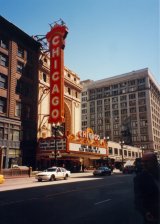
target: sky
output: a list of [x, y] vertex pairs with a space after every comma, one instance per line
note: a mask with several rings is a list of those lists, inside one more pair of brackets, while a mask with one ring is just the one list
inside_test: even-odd
[[159, 42], [160, 36], [159, 26], [160, 20], [160, 16], [159, 11], [160, 7], [159, 0], [26, 0], [0, 0], [0, 15], [18, 27], [29, 35], [47, 35], [45, 34], [51, 30], [49, 24], [53, 23], [61, 18], [67, 25], [69, 32], [66, 41], [66, 45], [64, 53], [64, 65], [74, 72], [80, 77], [81, 81], [88, 79], [97, 80], [107, 78], [145, 68], [149, 68], [151, 72], [160, 85], [160, 46]]

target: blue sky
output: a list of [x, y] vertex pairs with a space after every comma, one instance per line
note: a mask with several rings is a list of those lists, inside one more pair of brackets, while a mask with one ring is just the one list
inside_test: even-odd
[[68, 27], [69, 31], [66, 41], [65, 54], [65, 65], [80, 76], [81, 80], [88, 79], [96, 80], [109, 77], [148, 67], [159, 83], [160, 83], [160, 73], [159, 52], [160, 48], [159, 43], [159, 38], [160, 34], [159, 29], [159, 24], [160, 20], [159, 15], [159, 0], [44, 0], [13, 0], [0, 0], [0, 14], [8, 20], [30, 35], [45, 35], [50, 29], [49, 24], [62, 18]]

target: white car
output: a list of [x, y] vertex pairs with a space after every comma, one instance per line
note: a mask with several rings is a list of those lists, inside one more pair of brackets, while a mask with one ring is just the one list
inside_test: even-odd
[[65, 179], [65, 180], [69, 177], [70, 177], [71, 174], [70, 171], [69, 171], [62, 167], [51, 167], [47, 169], [42, 172], [36, 174], [35, 178], [40, 182], [44, 180], [45, 181], [52, 181], [58, 179]]

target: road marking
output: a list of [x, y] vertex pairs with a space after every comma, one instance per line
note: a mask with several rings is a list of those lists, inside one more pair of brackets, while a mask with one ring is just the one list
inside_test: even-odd
[[109, 199], [95, 203], [94, 204], [94, 205], [98, 205], [104, 203], [111, 201], [111, 199]]
[[[122, 184], [124, 182], [120, 181], [119, 181], [115, 183], [109, 183], [101, 185], [91, 186], [90, 187], [78, 188], [66, 191], [59, 192], [51, 194], [46, 195], [39, 197], [35, 197], [21, 200], [5, 202], [5, 201], [1, 203], [0, 202], [0, 207], [3, 206], [13, 204], [24, 202], [35, 200], [37, 200], [45, 198], [51, 199], [50, 198], [58, 196], [63, 194], [67, 194], [69, 193], [83, 191], [84, 189], [84, 191], [93, 189], [97, 188], [101, 188], [102, 187], [114, 185], [118, 183], [118, 184]], [[95, 202], [95, 206], [97, 204], [100, 204], [100, 202], [96, 203]], [[107, 200], [111, 200], [112, 199], [107, 199]], [[106, 200], [104, 202], [108, 202]], [[102, 201], [101, 203], [103, 203]]]

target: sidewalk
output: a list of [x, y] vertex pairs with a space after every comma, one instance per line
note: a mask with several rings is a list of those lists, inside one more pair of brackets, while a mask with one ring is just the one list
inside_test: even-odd
[[[66, 183], [66, 181], [65, 182], [61, 180], [58, 180], [54, 182], [47, 181], [42, 182], [38, 182], [35, 178], [35, 176], [30, 176], [32, 177], [26, 176], [28, 177], [18, 177], [6, 179], [5, 178], [5, 182], [2, 184], [0, 184], [0, 191], [14, 190], [19, 189], [27, 188], [32, 187], [43, 186], [48, 185], [57, 184], [61, 183], [62, 184]], [[86, 180], [87, 176], [88, 178], [93, 176], [92, 173], [92, 171], [86, 171], [88, 172], [76, 173], [71, 173], [71, 177], [67, 180], [67, 182], [73, 182], [78, 181], [74, 178], [81, 178], [85, 180]]]
[[[50, 181], [38, 182], [35, 178], [35, 176], [30, 176], [32, 177], [26, 176], [22, 177], [18, 177], [6, 179], [4, 180], [6, 181], [2, 184], [0, 184], [0, 193], [1, 191], [14, 190], [28, 188], [33, 187], [44, 186], [56, 184], [62, 184], [66, 183], [66, 179], [65, 181], [61, 180], [59, 180], [51, 182]], [[79, 180], [82, 181], [91, 180], [89, 179], [93, 177], [93, 170], [90, 170], [88, 171], [76, 173], [71, 173], [71, 177], [69, 179], [68, 177], [67, 183], [70, 182], [75, 182]], [[113, 169], [112, 175], [117, 175], [123, 173], [120, 171], [115, 169], [114, 171]], [[76, 179], [79, 178], [78, 180]], [[97, 178], [99, 178], [98, 176]], [[94, 178], [95, 180], [95, 177]]]

